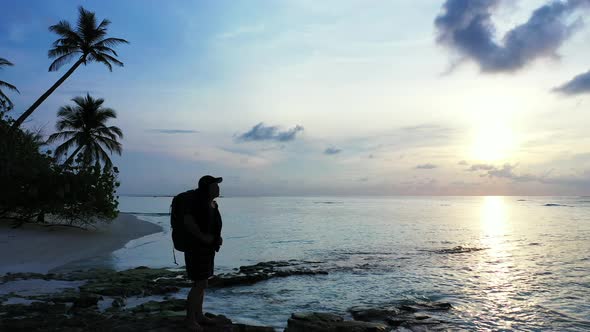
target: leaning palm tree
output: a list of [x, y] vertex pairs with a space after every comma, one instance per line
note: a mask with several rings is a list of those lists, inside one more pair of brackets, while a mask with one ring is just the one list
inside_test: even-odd
[[[10, 109], [14, 106], [12, 102], [9, 98], [2, 90], [2, 88], [4, 88], [20, 93], [16, 87], [8, 83], [1, 80], [0, 81], [0, 106], [2, 106], [2, 108]], [[13, 64], [7, 60], [3, 58], [0, 58], [0, 69], [5, 66], [13, 66]]]
[[107, 28], [111, 22], [105, 18], [98, 24], [94, 13], [86, 10], [82, 7], [79, 7], [79, 15], [76, 27], [72, 28], [69, 22], [61, 20], [58, 24], [50, 26], [49, 30], [61, 36], [53, 44], [53, 48], [49, 50], [48, 56], [55, 59], [49, 68], [49, 71], [56, 71], [65, 64], [71, 61], [77, 57], [77, 61], [74, 64], [63, 76], [17, 119], [12, 128], [19, 127], [51, 93], [52, 93], [82, 64], [86, 65], [89, 62], [96, 62], [103, 63], [112, 72], [112, 65], [123, 66], [122, 62], [116, 59], [117, 53], [111, 48], [120, 44], [127, 44], [128, 41], [118, 38], [104, 38], [107, 34]]
[[72, 162], [77, 154], [81, 154], [83, 165], [89, 165], [93, 162], [98, 163], [103, 162], [106, 168], [112, 167], [112, 162], [107, 152], [116, 153], [120, 155], [122, 151], [121, 143], [117, 139], [123, 137], [121, 129], [115, 126], [107, 126], [106, 123], [109, 119], [116, 119], [116, 113], [113, 109], [103, 107], [104, 99], [99, 98], [95, 99], [88, 94], [86, 97], [76, 97], [71, 100], [76, 104], [61, 107], [58, 112], [58, 120], [56, 124], [57, 132], [51, 135], [48, 140], [49, 144], [61, 141], [65, 141], [57, 147], [55, 151], [56, 157], [65, 156], [70, 149], [75, 147], [75, 151], [68, 156], [64, 164], [68, 164]]

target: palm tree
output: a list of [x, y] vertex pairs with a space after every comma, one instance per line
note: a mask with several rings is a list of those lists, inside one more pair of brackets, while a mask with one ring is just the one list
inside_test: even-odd
[[49, 136], [48, 143], [52, 143], [63, 140], [64, 142], [57, 147], [55, 151], [56, 158], [65, 155], [73, 146], [77, 147], [74, 151], [66, 160], [64, 164], [68, 164], [72, 162], [77, 154], [81, 153], [82, 160], [84, 165], [89, 165], [93, 162], [99, 163], [102, 161], [107, 169], [113, 166], [109, 156], [106, 151], [113, 152], [121, 155], [122, 149], [121, 143], [116, 139], [124, 137], [121, 129], [115, 126], [107, 126], [106, 123], [109, 119], [116, 119], [116, 113], [112, 108], [103, 108], [104, 99], [95, 99], [88, 94], [86, 97], [79, 96], [72, 99], [76, 106], [64, 106], [60, 108], [57, 115], [59, 119], [56, 124], [57, 132]]
[[81, 64], [85, 65], [89, 62], [98, 62], [104, 64], [112, 72], [112, 65], [123, 66], [122, 62], [116, 59], [117, 53], [111, 48], [120, 44], [127, 44], [128, 41], [118, 38], [104, 38], [107, 34], [107, 28], [111, 22], [107, 19], [102, 20], [97, 26], [97, 21], [94, 13], [86, 10], [82, 7], [79, 7], [79, 15], [77, 24], [74, 30], [69, 22], [62, 20], [58, 24], [50, 26], [49, 30], [61, 36], [53, 44], [53, 48], [49, 50], [48, 54], [49, 58], [55, 58], [48, 71], [56, 71], [65, 64], [78, 57], [77, 61], [74, 64], [63, 76], [17, 119], [12, 128], [18, 128], [52, 92], [53, 93]]
[[[14, 106], [13, 105], [12, 101], [5, 94], [1, 89], [1, 88], [5, 88], [9, 90], [15, 91], [18, 93], [20, 93], [16, 87], [8, 83], [1, 80], [0, 81], [0, 106], [2, 106], [2, 108], [10, 109]], [[3, 58], [0, 58], [0, 69], [5, 66], [13, 66], [13, 64], [7, 60]]]

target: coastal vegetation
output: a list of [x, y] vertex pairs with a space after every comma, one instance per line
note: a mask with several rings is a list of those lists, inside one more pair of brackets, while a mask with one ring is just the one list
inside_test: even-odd
[[[11, 115], [14, 105], [7, 92], [19, 92], [14, 85], [0, 80], [0, 184], [0, 220], [10, 220], [17, 226], [30, 222], [52, 225], [67, 225], [86, 228], [99, 220], [108, 221], [116, 218], [118, 205], [116, 190], [119, 185], [117, 178], [118, 170], [113, 164], [109, 154], [121, 154], [123, 133], [120, 128], [107, 124], [109, 120], [116, 118], [116, 111], [103, 105], [105, 100], [87, 95], [73, 98], [74, 105], [63, 106], [58, 111], [57, 131], [46, 140], [42, 132], [20, 127], [25, 119], [61, 84], [81, 65], [90, 62], [100, 62], [112, 70], [112, 65], [123, 66], [113, 46], [129, 43], [124, 39], [107, 37], [107, 31], [110, 21], [105, 19], [98, 23], [94, 13], [80, 7], [78, 22], [74, 29], [66, 20], [50, 26], [49, 30], [60, 35], [49, 51], [49, 57], [54, 59], [48, 71], [55, 71], [75, 58], [74, 65], [45, 93], [15, 120]], [[14, 65], [6, 59], [0, 57], [0, 68]], [[55, 143], [60, 143], [54, 152], [49, 148]]]

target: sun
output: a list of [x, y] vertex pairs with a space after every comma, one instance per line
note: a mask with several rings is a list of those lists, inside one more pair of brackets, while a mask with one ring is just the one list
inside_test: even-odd
[[496, 162], [508, 159], [513, 152], [516, 146], [516, 139], [513, 131], [507, 124], [501, 123], [487, 123], [489, 124], [484, 124], [475, 130], [473, 135], [470, 154], [473, 159], [483, 162]]

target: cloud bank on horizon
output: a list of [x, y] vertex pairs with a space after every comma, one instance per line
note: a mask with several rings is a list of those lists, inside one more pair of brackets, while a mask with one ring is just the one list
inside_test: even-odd
[[[461, 61], [468, 59], [475, 61], [483, 73], [515, 72], [522, 69], [533, 61], [542, 58], [558, 58], [558, 49], [577, 31], [583, 26], [583, 14], [590, 9], [590, 0], [583, 0], [551, 1], [533, 11], [528, 21], [509, 30], [502, 38], [502, 44], [495, 41], [495, 28], [492, 18], [493, 13], [502, 4], [502, 0], [447, 0], [443, 5], [443, 11], [435, 20], [435, 25], [438, 31], [437, 42], [455, 51], [461, 56]], [[569, 95], [590, 92], [590, 72], [586, 72], [553, 90]]]

